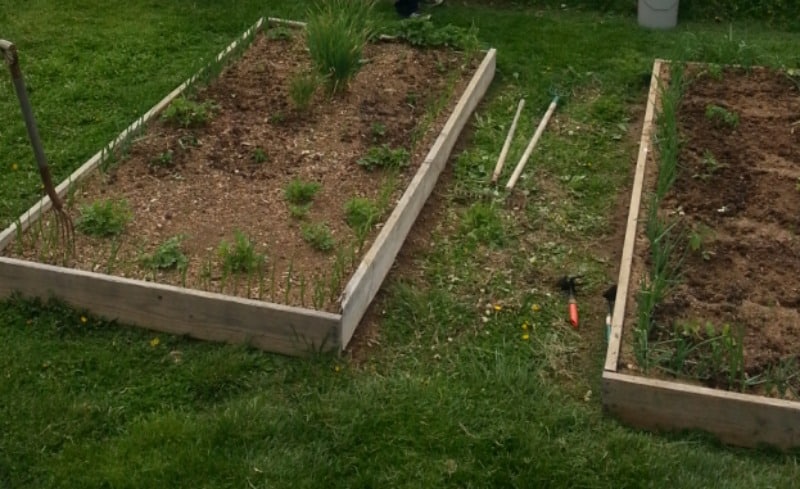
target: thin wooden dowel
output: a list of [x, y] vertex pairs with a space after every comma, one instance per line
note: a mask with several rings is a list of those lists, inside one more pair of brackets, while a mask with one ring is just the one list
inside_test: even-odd
[[558, 95], [552, 101], [548, 109], [540, 123], [524, 153], [507, 184], [505, 189], [509, 190], [513, 189], [523, 170], [534, 148], [541, 136], [548, 122], [557, 106], [558, 100]]
[[496, 183], [502, 171], [516, 128], [520, 115], [525, 103], [525, 99], [520, 99], [517, 110], [504, 143], [491, 179], [491, 183]]

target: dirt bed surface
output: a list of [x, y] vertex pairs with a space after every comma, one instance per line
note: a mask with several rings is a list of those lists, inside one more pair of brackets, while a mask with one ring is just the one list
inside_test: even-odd
[[[760, 68], [749, 69], [727, 68], [717, 75], [696, 66], [685, 74], [688, 80], [678, 112], [681, 146], [678, 177], [671, 192], [662, 203], [662, 210], [682, 219], [695, 242], [687, 251], [681, 270], [679, 282], [655, 313], [659, 323], [696, 325], [701, 331], [707, 326], [743, 328], [744, 371], [750, 380], [787, 362], [795, 362], [800, 354], [800, 89], [796, 81], [782, 73]], [[738, 116], [738, 123], [726, 123], [708, 113], [713, 105]], [[719, 379], [709, 379], [708, 385], [726, 387]], [[638, 259], [646, 260], [639, 246]], [[638, 281], [634, 276], [632, 285], [637, 288]]]
[[[302, 30], [293, 30], [292, 39], [272, 39], [260, 32], [249, 49], [208, 86], [189, 97], [216, 107], [204, 128], [182, 128], [160, 119], [149, 126], [111, 168], [88, 177], [68, 200], [73, 219], [78, 220], [80, 206], [103, 199], [126, 200], [133, 217], [122, 235], [115, 239], [90, 237], [76, 232], [75, 251], [67, 256], [45, 244], [51, 224], [47, 218], [5, 251], [9, 255], [93, 271], [305, 307], [320, 306], [314, 295], [324, 296], [320, 309], [337, 312], [339, 294], [381, 226], [375, 225], [363, 245], [344, 219], [344, 203], [357, 196], [383, 203], [381, 223], [388, 216], [441, 129], [474, 70], [475, 63], [466, 62], [462, 54], [449, 50], [421, 50], [399, 43], [368, 44], [363, 56], [365, 63], [345, 92], [331, 97], [319, 89], [308, 111], [295, 109], [288, 91], [291, 78], [311, 69]], [[262, 272], [229, 276], [221, 271], [220, 242], [234, 243], [236, 230], [250, 237], [257, 252], [267, 256]], [[142, 260], [168, 239], [181, 236], [181, 249], [189, 259], [185, 275], [174, 270], [154, 271], [142, 265]], [[383, 170], [367, 171], [356, 162], [374, 146], [407, 149], [410, 164], [399, 172]], [[292, 217], [284, 189], [295, 179], [321, 184], [305, 218]], [[330, 228], [335, 244], [333, 251], [320, 252], [303, 239], [303, 225], [322, 222]]]

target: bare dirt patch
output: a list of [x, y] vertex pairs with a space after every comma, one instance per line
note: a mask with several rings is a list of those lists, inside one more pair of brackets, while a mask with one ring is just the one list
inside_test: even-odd
[[[766, 69], [727, 68], [717, 74], [698, 68], [687, 72], [689, 79], [679, 109], [679, 130], [682, 141], [678, 177], [671, 192], [662, 203], [662, 210], [681, 218], [695, 243], [687, 251], [681, 269], [680, 280], [656, 312], [657, 322], [671, 325], [666, 329], [703, 332], [709, 324], [717, 331], [726, 326], [742, 329], [744, 372], [749, 384], [735, 388], [774, 395], [795, 397], [800, 384], [796, 370], [800, 346], [800, 86], [786, 74]], [[709, 107], [718, 107], [738, 118], [738, 122], [721, 120], [709, 113]], [[709, 386], [728, 388], [731, 384], [724, 375], [702, 379]], [[646, 263], [648, 250], [643, 241], [637, 241], [637, 262]], [[775, 388], [777, 371], [782, 369], [781, 388]], [[640, 277], [633, 273], [631, 284], [637, 289]], [[622, 363], [633, 364], [629, 351]], [[626, 334], [630, 333], [633, 322], [627, 322]], [[655, 341], [671, 339], [663, 336], [650, 338]]]
[[[195, 128], [181, 128], [162, 120], [148, 126], [115, 165], [86, 179], [69, 199], [71, 216], [78, 221], [80, 206], [103, 199], [126, 200], [133, 218], [118, 238], [95, 238], [77, 233], [74, 251], [65, 258], [62, 249], [53, 249], [46, 243], [50, 222], [46, 219], [5, 251], [13, 256], [93, 271], [252, 298], [335, 311], [341, 289], [379, 229], [377, 223], [362, 242], [345, 221], [343, 206], [355, 196], [377, 202], [385, 219], [435, 139], [475, 66], [460, 53], [449, 50], [421, 50], [399, 43], [368, 44], [364, 52], [365, 64], [344, 93], [329, 97], [320, 89], [307, 112], [295, 108], [288, 93], [291, 78], [311, 69], [301, 30], [290, 39], [272, 40], [261, 32], [240, 59], [225, 69], [217, 79], [190, 97], [200, 102], [210, 102], [215, 107], [206, 126]], [[237, 230], [250, 237], [257, 253], [266, 255], [265, 267], [257, 273], [227, 275], [221, 268], [220, 242], [234, 242]], [[141, 263], [167, 240], [180, 235], [182, 249], [189, 261], [185, 272], [149, 269]], [[407, 149], [410, 164], [398, 172], [383, 170], [367, 171], [357, 163], [373, 146]], [[294, 217], [284, 195], [289, 183], [296, 179], [321, 185], [305, 217]], [[327, 224], [335, 244], [331, 252], [318, 251], [303, 238], [303, 226], [311, 224]]]

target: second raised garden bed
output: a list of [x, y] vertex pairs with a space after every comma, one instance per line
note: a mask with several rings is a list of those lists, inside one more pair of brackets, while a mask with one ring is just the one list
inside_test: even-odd
[[657, 430], [695, 429], [710, 432], [726, 443], [746, 446], [769, 445], [784, 449], [800, 446], [800, 204], [800, 75], [794, 71], [691, 64], [685, 67], [657, 60], [654, 66], [629, 212], [612, 327], [603, 377], [603, 398], [606, 409], [633, 426]]
[[[301, 26], [287, 21], [262, 19], [217, 57], [219, 64], [235, 52], [243, 52], [240, 59], [223, 70], [218, 78], [186, 95], [196, 80], [183, 83], [57, 188], [66, 198], [80, 231], [72, 249], [59, 245], [48, 213], [50, 202], [45, 197], [0, 235], [0, 297], [16, 293], [44, 298], [53, 296], [107, 318], [160, 331], [211, 340], [248, 343], [265, 350], [293, 354], [344, 349], [391, 266], [405, 238], [435, 184], [463, 127], [493, 80], [496, 54], [491, 49], [476, 60], [451, 50], [420, 50], [401, 43], [367, 44], [364, 65], [345, 92], [332, 96], [316, 93], [303, 108], [304, 77], [310, 70]], [[123, 229], [112, 238], [102, 236], [120, 220]]]

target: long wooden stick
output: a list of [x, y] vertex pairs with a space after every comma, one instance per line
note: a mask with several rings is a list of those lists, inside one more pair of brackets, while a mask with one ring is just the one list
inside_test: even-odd
[[557, 95], [552, 101], [548, 109], [540, 123], [524, 153], [507, 184], [506, 189], [510, 190], [514, 187], [524, 168], [535, 146], [542, 134], [550, 118], [555, 110], [556, 109], [559, 97]]
[[521, 99], [511, 125], [494, 170], [491, 180], [492, 184], [498, 180], [508, 153], [516, 128], [520, 115], [525, 103], [525, 99]]

